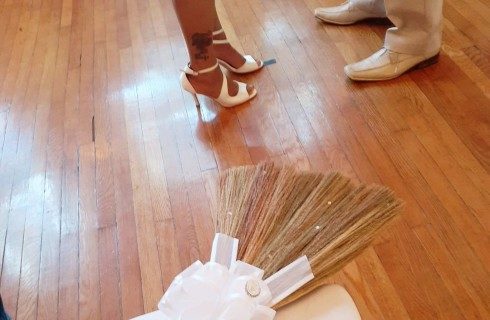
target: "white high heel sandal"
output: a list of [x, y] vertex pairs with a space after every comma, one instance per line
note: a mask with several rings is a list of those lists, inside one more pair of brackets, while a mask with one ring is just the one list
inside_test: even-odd
[[[252, 93], [249, 93], [247, 89], [247, 84], [233, 80], [238, 84], [238, 93], [234, 96], [230, 96], [228, 89], [228, 84], [227, 79], [225, 74], [223, 74], [223, 80], [221, 89], [220, 94], [218, 98], [211, 98], [216, 102], [225, 107], [233, 107], [245, 103], [253, 98], [257, 95], [257, 91], [254, 87]], [[193, 76], [197, 76], [200, 74], [208, 73], [219, 67], [218, 62], [215, 65], [209, 68], [195, 71], [188, 65], [183, 69], [180, 78], [181, 85], [183, 89], [190, 93], [194, 98], [196, 105], [196, 107], [200, 107], [200, 104], [197, 95], [196, 91], [188, 79], [187, 75]]]
[[[220, 64], [229, 70], [235, 73], [240, 74], [244, 74], [254, 72], [260, 69], [264, 66], [263, 62], [261, 60], [257, 61], [250, 55], [244, 55], [245, 62], [240, 68], [235, 68], [225, 61], [220, 59], [217, 59]], [[229, 44], [229, 41], [227, 39], [221, 40], [217, 40], [213, 39], [213, 44], [216, 45]], [[212, 33], [213, 37], [220, 34], [224, 33], [223, 29], [218, 30]]]

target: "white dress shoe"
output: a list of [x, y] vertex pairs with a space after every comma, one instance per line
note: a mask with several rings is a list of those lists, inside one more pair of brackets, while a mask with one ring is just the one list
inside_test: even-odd
[[346, 74], [350, 79], [360, 81], [376, 81], [393, 79], [409, 71], [426, 67], [432, 65], [438, 61], [439, 52], [435, 52], [431, 54], [423, 55], [414, 55], [394, 52], [386, 48], [383, 48], [378, 51], [369, 57], [356, 63], [345, 66], [344, 70]]
[[375, 18], [385, 18], [387, 13], [383, 12], [367, 11], [360, 8], [354, 4], [348, 1], [338, 6], [319, 8], [315, 9], [315, 17], [325, 22], [334, 24], [343, 25], [347, 25], [355, 23], [366, 19]]

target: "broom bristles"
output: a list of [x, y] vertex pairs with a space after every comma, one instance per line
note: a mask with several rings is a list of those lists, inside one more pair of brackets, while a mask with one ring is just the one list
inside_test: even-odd
[[279, 307], [293, 301], [315, 289], [326, 282], [328, 277], [338, 271], [367, 247], [379, 229], [396, 216], [402, 204], [388, 188], [377, 186], [355, 186], [350, 180], [339, 173], [323, 174], [297, 171], [290, 167], [276, 167], [272, 162], [260, 165], [239, 167], [227, 170], [221, 176], [216, 231], [238, 238], [240, 242], [239, 259], [263, 269], [268, 277], [302, 255], [306, 255], [310, 262], [315, 278], [275, 307]]

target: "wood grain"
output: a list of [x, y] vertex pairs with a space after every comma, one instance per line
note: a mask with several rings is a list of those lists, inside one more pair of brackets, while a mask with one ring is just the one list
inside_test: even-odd
[[196, 109], [191, 97], [181, 90], [178, 80], [179, 68], [187, 63], [187, 53], [170, 0], [22, 0], [0, 0], [0, 291], [10, 314], [16, 319], [128, 319], [156, 308], [157, 302], [176, 274], [195, 260], [209, 258], [219, 172], [230, 167], [269, 160], [309, 170], [340, 171], [357, 181], [387, 185], [406, 201], [405, 213], [380, 235], [369, 249], [329, 280], [347, 287], [365, 319], [490, 319], [489, 241], [490, 167], [490, 51], [489, 4], [481, 0], [445, 0], [444, 41], [439, 64], [384, 83], [354, 83], [346, 80], [342, 66], [367, 56], [380, 47], [388, 24], [358, 24], [344, 28], [320, 23], [312, 17], [315, 7], [337, 4], [340, 0], [217, 0], [217, 8], [230, 42], [239, 50], [261, 58], [278, 60], [257, 74], [236, 77], [258, 87], [258, 98], [240, 107], [226, 110], [203, 96], [201, 109]]

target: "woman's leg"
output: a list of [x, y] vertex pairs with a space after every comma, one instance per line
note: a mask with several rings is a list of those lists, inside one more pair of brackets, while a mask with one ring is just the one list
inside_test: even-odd
[[[173, 0], [174, 5], [180, 26], [182, 30], [189, 54], [191, 68], [196, 71], [211, 67], [217, 63], [216, 56], [212, 42], [212, 34], [216, 21], [216, 12], [214, 0]], [[220, 69], [216, 68], [214, 71], [196, 76], [187, 77], [197, 92], [215, 98], [219, 96], [223, 79], [223, 75]], [[228, 86], [230, 95], [236, 95], [238, 91], [238, 87], [236, 83], [228, 79]], [[249, 88], [250, 93], [253, 88]]]
[[[242, 55], [229, 44], [220, 44], [214, 46], [215, 49], [216, 57], [220, 59], [225, 61], [234, 67], [237, 68], [241, 66], [246, 62]], [[213, 13], [214, 17], [214, 27], [213, 31], [217, 31], [223, 29], [218, 15], [215, 6], [214, 7]], [[214, 40], [226, 40], [227, 38], [224, 32], [214, 36]], [[212, 1], [215, 2], [215, 0]]]
[[212, 45], [212, 29], [214, 25], [214, 13], [213, 15], [214, 0], [174, 0], [173, 2], [180, 25], [188, 50], [190, 58], [191, 68], [198, 70], [208, 68], [216, 63], [216, 59]]

